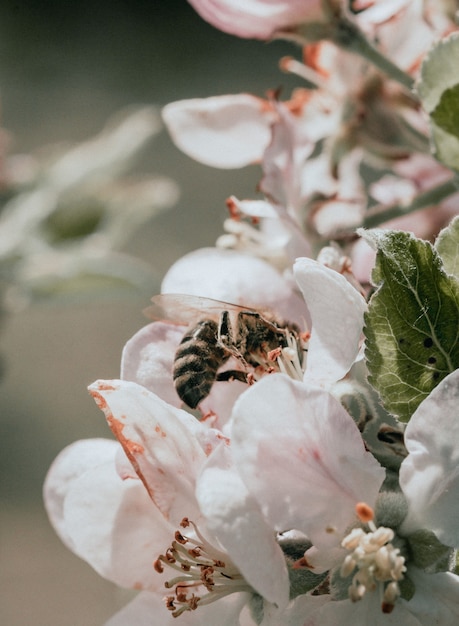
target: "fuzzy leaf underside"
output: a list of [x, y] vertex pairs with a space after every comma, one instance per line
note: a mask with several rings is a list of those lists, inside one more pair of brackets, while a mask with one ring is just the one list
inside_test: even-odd
[[370, 300], [368, 312], [365, 318], [366, 356], [369, 373], [369, 381], [378, 392], [386, 409], [403, 421], [408, 421], [419, 404], [445, 376], [459, 367], [459, 282], [445, 272], [440, 257], [430, 243], [419, 240], [409, 233], [392, 231], [380, 231], [375, 235], [370, 231], [367, 238], [378, 248], [376, 264], [373, 274], [373, 282], [378, 288]]
[[446, 228], [443, 229], [439, 234], [435, 242], [435, 248], [442, 259], [445, 271], [449, 274], [452, 274], [455, 278], [459, 279], [459, 217], [455, 217]]
[[424, 108], [430, 117], [433, 149], [437, 158], [451, 168], [459, 170], [459, 129], [457, 125], [459, 118], [459, 85], [457, 68], [459, 63], [459, 33], [453, 33], [434, 44], [426, 56], [422, 64], [420, 79], [417, 85], [417, 91]]

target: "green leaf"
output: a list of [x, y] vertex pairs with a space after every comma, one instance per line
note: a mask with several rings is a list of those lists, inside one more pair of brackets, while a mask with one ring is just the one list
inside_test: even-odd
[[455, 217], [446, 228], [443, 229], [439, 234], [435, 242], [435, 247], [439, 255], [441, 256], [446, 272], [454, 276], [459, 280], [459, 217]]
[[459, 33], [454, 33], [448, 37], [445, 37], [434, 45], [426, 56], [422, 65], [420, 79], [417, 85], [417, 91], [423, 106], [431, 118], [432, 138], [436, 157], [449, 167], [459, 170], [459, 83], [458, 79], [459, 55]]
[[376, 264], [372, 278], [378, 288], [371, 298], [365, 320], [366, 354], [370, 382], [379, 393], [386, 410], [397, 416], [403, 421], [408, 421], [419, 404], [445, 376], [459, 367], [459, 282], [445, 272], [441, 259], [431, 244], [405, 232], [375, 230], [366, 232], [364, 236], [377, 250]]
[[436, 125], [454, 136], [459, 137], [459, 84], [457, 84], [452, 87], [445, 90], [442, 94], [439, 102], [431, 114], [431, 118], [435, 121]]

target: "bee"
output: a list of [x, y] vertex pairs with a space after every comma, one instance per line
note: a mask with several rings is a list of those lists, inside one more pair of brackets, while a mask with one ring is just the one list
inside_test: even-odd
[[[194, 409], [208, 396], [215, 382], [222, 381], [239, 380], [246, 383], [252, 382], [254, 378], [254, 371], [261, 372], [280, 371], [275, 360], [283, 348], [291, 347], [292, 341], [296, 349], [301, 363], [302, 353], [299, 330], [296, 325], [278, 321], [270, 312], [262, 312], [241, 306], [207, 298], [178, 294], [163, 294], [152, 298], [153, 305], [145, 309], [144, 313], [151, 319], [167, 319], [175, 323], [188, 324], [189, 328], [184, 335], [175, 354], [173, 369], [173, 380], [178, 395], [185, 404]], [[242, 369], [219, 370], [231, 357], [235, 357]]]

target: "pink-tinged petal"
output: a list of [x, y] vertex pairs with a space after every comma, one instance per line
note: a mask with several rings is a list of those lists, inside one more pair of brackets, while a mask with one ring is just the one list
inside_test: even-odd
[[[173, 366], [177, 349], [189, 326], [177, 325], [164, 322], [156, 322], [143, 328], [134, 335], [126, 344], [123, 351], [121, 363], [121, 379], [139, 383], [173, 406], [180, 408], [183, 404], [177, 393], [173, 378]], [[221, 431], [230, 416], [235, 399], [246, 389], [246, 385], [238, 381], [226, 381], [214, 383], [209, 395], [199, 406], [205, 423]], [[223, 369], [235, 369], [239, 367], [238, 363], [227, 362]], [[180, 310], [176, 313], [180, 317]]]
[[116, 455], [120, 448], [118, 443], [107, 439], [89, 439], [75, 442], [63, 449], [54, 461], [48, 471], [44, 484], [43, 493], [45, 507], [51, 523], [61, 539], [69, 548], [73, 550], [73, 542], [67, 530], [64, 515], [64, 501], [74, 482], [87, 471], [110, 462], [114, 462]]
[[[249, 624], [239, 620], [239, 615], [243, 606], [248, 600], [247, 594], [238, 593], [226, 598], [219, 599], [218, 601], [206, 606], [200, 606], [194, 611], [186, 611], [177, 620], [167, 609], [162, 595], [148, 592], [142, 592], [138, 596], [119, 612], [105, 623], [105, 626], [177, 626], [177, 622], [184, 626], [201, 626], [205, 624], [212, 626], [249, 626]], [[255, 624], [251, 620], [250, 624]]]
[[175, 352], [186, 331], [187, 327], [164, 322], [155, 322], [144, 327], [135, 334], [124, 346], [121, 362], [121, 378], [127, 380], [138, 383], [155, 393], [164, 400], [173, 406], [180, 407], [182, 403], [176, 392], [172, 376]]
[[89, 391], [105, 414], [109, 425], [145, 486], [152, 499], [167, 519], [176, 525], [185, 516], [195, 519], [200, 518], [194, 495], [195, 479], [205, 459], [219, 439], [219, 435], [200, 423], [191, 415], [166, 403], [154, 394], [137, 384], [125, 381], [98, 381], [89, 387]]
[[287, 30], [304, 21], [316, 19], [321, 16], [321, 0], [244, 0], [244, 2], [234, 2], [234, 0], [188, 0], [202, 18], [220, 30], [244, 38], [270, 39], [276, 31]]
[[353, 420], [336, 399], [324, 390], [293, 381], [282, 374], [273, 374], [258, 382], [239, 398], [233, 411], [232, 447], [235, 464], [252, 495], [258, 500], [264, 514], [276, 530], [297, 529], [310, 537], [314, 545], [332, 547], [338, 543], [349, 524], [355, 520], [355, 505], [361, 501], [373, 506], [385, 474], [384, 470], [365, 448], [359, 432]]
[[427, 574], [415, 568], [410, 568], [409, 575], [416, 588], [416, 592], [413, 598], [408, 602], [402, 600], [398, 601], [405, 606], [419, 621], [423, 626], [439, 625], [444, 626], [457, 626], [459, 622], [459, 577], [449, 572], [434, 574]]
[[400, 485], [407, 499], [409, 507], [409, 514], [406, 524], [407, 528], [427, 528], [433, 531], [442, 542], [453, 547], [459, 547], [459, 422], [458, 418], [459, 396], [459, 369], [445, 377], [417, 409], [405, 429], [405, 444], [409, 453], [402, 463], [400, 471]]
[[208, 527], [228, 553], [246, 581], [265, 599], [280, 607], [286, 607], [289, 597], [289, 577], [283, 553], [275, 539], [275, 534], [267, 524], [255, 499], [250, 495], [240, 477], [232, 467], [228, 449], [221, 446], [210, 457], [198, 481], [196, 495]]
[[312, 154], [315, 144], [310, 138], [301, 119], [291, 113], [283, 103], [277, 103], [276, 108], [278, 115], [278, 119], [273, 125], [272, 140], [264, 155], [263, 164], [264, 176], [260, 183], [260, 188], [266, 196], [287, 209], [292, 216], [299, 220], [302, 206], [302, 182], [303, 168], [307, 158]]
[[[230, 419], [235, 400], [247, 389], [247, 384], [236, 380], [230, 381], [221, 381], [215, 382], [209, 395], [201, 403], [199, 407], [203, 415], [202, 421], [207, 424], [222, 431], [226, 434], [225, 428]], [[230, 359], [221, 370], [237, 369], [239, 365], [235, 359]]]
[[[381, 597], [379, 593], [375, 592], [367, 592], [363, 599], [354, 603], [349, 600], [337, 601], [331, 601], [327, 603], [319, 610], [315, 616], [316, 621], [311, 621], [311, 626], [335, 626], [339, 625], [366, 626], [421, 626], [421, 622], [416, 617], [410, 613], [409, 609], [400, 602], [396, 602], [394, 609], [391, 613], [383, 613], [381, 609]], [[443, 626], [443, 622], [438, 622], [439, 625]], [[309, 626], [309, 622], [306, 622], [305, 626]], [[430, 626], [433, 626], [433, 621]]]
[[304, 380], [317, 383], [338, 381], [348, 372], [358, 355], [363, 325], [363, 317], [367, 307], [364, 297], [340, 274], [308, 258], [297, 259], [294, 268], [294, 275], [302, 292], [311, 315], [312, 327], [309, 345], [306, 370]]
[[270, 140], [271, 134], [270, 125], [274, 116], [265, 100], [248, 94], [209, 97], [205, 99], [193, 99], [174, 102], [165, 106], [162, 111], [162, 116], [173, 141], [179, 149], [192, 158], [206, 165], [225, 169], [240, 168], [261, 160], [264, 151]]
[[137, 589], [162, 589], [164, 582], [159, 574], [154, 570], [153, 563], [169, 544], [173, 530], [166, 522], [152, 502], [141, 481], [137, 479], [122, 480], [116, 471], [114, 463], [110, 462], [87, 471], [74, 482], [64, 502], [64, 517], [67, 530], [73, 542], [73, 551], [87, 562], [102, 576], [121, 586]]
[[386, 22], [393, 18], [410, 3], [413, 1], [411, 0], [376, 0], [370, 1], [366, 0], [363, 2], [360, 0], [354, 3], [354, 10], [367, 9], [358, 14], [357, 20], [363, 24], [376, 24]]
[[203, 248], [189, 253], [172, 265], [163, 280], [161, 289], [162, 293], [181, 293], [211, 298], [255, 309], [271, 310], [285, 320], [302, 324], [306, 314], [306, 308], [301, 298], [295, 293], [293, 285], [284, 276], [265, 261], [250, 255], [235, 251], [216, 248]]

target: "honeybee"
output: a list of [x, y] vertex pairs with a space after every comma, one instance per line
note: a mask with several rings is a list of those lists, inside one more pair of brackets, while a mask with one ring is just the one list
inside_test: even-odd
[[[281, 350], [294, 344], [301, 363], [302, 353], [299, 329], [296, 325], [279, 321], [270, 313], [257, 311], [241, 306], [207, 298], [178, 294], [162, 294], [152, 298], [153, 305], [145, 309], [144, 313], [153, 320], [165, 319], [180, 324], [188, 324], [189, 328], [183, 337], [175, 355], [173, 369], [173, 378], [176, 390], [182, 401], [192, 409], [196, 408], [209, 394], [215, 381], [239, 380], [248, 383], [253, 381], [253, 371], [279, 371], [275, 358]], [[235, 357], [242, 369], [229, 369], [225, 371], [218, 371], [231, 357]]]

